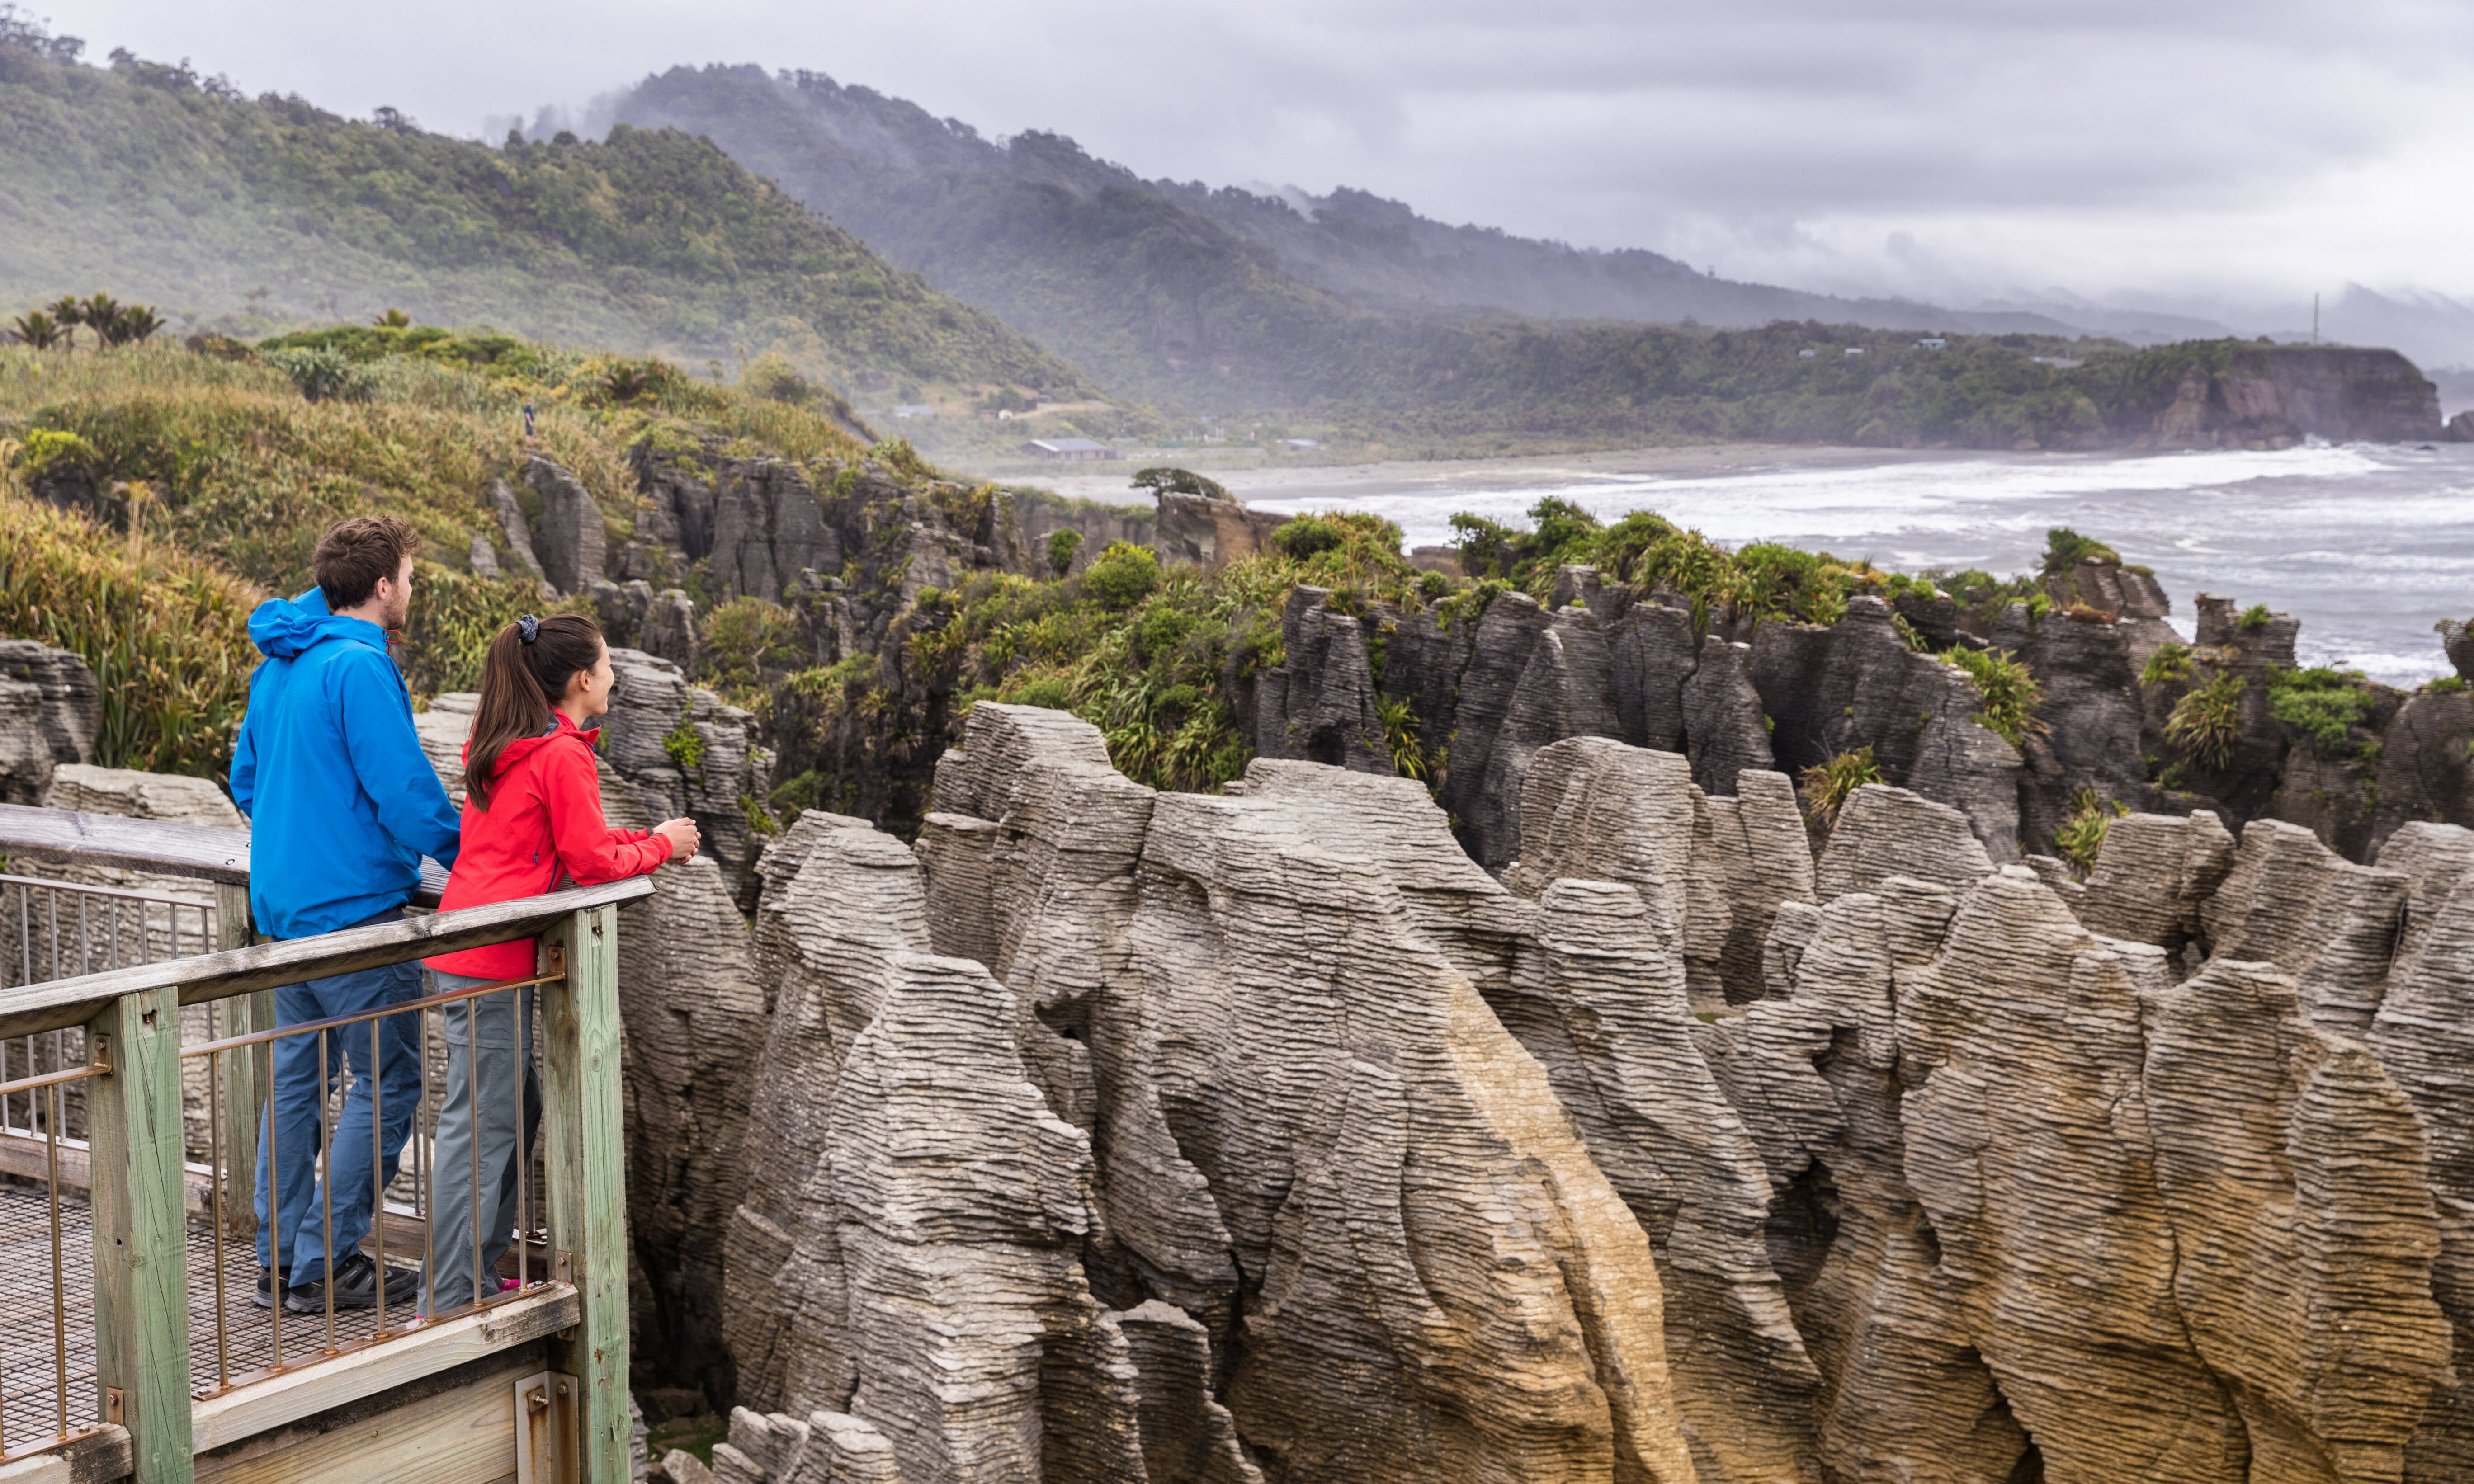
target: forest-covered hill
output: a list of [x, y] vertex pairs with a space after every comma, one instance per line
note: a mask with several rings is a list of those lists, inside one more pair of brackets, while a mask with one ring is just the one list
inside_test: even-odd
[[599, 142], [512, 140], [499, 149], [427, 133], [391, 113], [375, 123], [348, 120], [297, 96], [246, 98], [218, 79], [117, 53], [109, 68], [79, 64], [72, 49], [19, 22], [0, 39], [0, 298], [15, 306], [104, 286], [173, 310], [176, 330], [206, 323], [248, 335], [400, 306], [426, 323], [490, 325], [539, 339], [663, 353], [691, 368], [771, 350], [844, 385], [1022, 383], [1069, 392], [1088, 389], [1074, 370], [992, 316], [936, 291], [703, 141], [674, 131], [620, 129]]

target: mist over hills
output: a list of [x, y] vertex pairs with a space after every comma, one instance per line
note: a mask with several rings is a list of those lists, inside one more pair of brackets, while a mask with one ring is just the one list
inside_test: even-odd
[[0, 36], [0, 290], [12, 307], [101, 287], [160, 303], [180, 329], [206, 327], [252, 335], [398, 306], [428, 323], [486, 324], [535, 338], [668, 356], [686, 365], [773, 349], [828, 376], [976, 383], [1021, 381], [1073, 392], [1088, 388], [1078, 371], [1001, 322], [894, 268], [851, 231], [832, 226], [703, 140], [674, 131], [612, 129], [605, 140], [519, 143], [500, 149], [423, 132], [400, 121], [353, 122], [296, 96], [244, 97], [219, 79], [117, 53], [109, 68], [80, 64], [75, 49], [36, 36]]
[[[992, 141], [961, 119], [940, 118], [908, 101], [813, 72], [718, 65], [673, 68], [596, 102], [586, 126], [674, 127], [702, 135], [875, 245], [896, 262], [998, 313], [1101, 374], [1157, 393], [1193, 392], [1192, 364], [1245, 362], [1247, 333], [1287, 317], [1334, 313], [1321, 294], [1361, 310], [1421, 316], [1455, 310], [1495, 311], [1527, 317], [1744, 328], [1789, 321], [1987, 335], [2103, 336], [2145, 347], [2203, 338], [2309, 338], [2308, 309], [2156, 299], [2132, 306], [2099, 303], [2061, 289], [1989, 298], [1961, 308], [1903, 298], [1849, 297], [1724, 279], [1651, 251], [1587, 251], [1485, 227], [1446, 225], [1370, 193], [1343, 187], [1323, 196], [1141, 177], [1055, 133], [1031, 132]], [[2328, 341], [2396, 347], [2426, 365], [2474, 364], [2474, 307], [2421, 291], [2387, 296], [2351, 284], [2324, 306], [2319, 330]], [[1113, 290], [1103, 302], [1079, 292], [1074, 279], [1098, 275]], [[1208, 312], [1215, 295], [1233, 321], [1215, 335]], [[1134, 310], [1115, 291], [1129, 284], [1152, 302]]]
[[[586, 126], [674, 127], [702, 135], [910, 268], [1039, 337], [1102, 376], [1164, 392], [1194, 391], [1196, 367], [1245, 381], [1261, 350], [1250, 339], [1298, 318], [1344, 317], [1348, 309], [1417, 315], [1477, 309], [1540, 318], [1740, 327], [1802, 320], [1903, 330], [2078, 335], [2083, 327], [2029, 309], [1972, 314], [1897, 299], [1854, 299], [1725, 280], [1648, 251], [1595, 251], [1424, 218], [1405, 204], [1346, 188], [1319, 198], [1138, 177], [1057, 134], [1032, 132], [991, 142], [961, 119], [938, 119], [914, 104], [815, 73], [718, 65], [673, 68], [598, 103]], [[2205, 323], [2145, 326], [2141, 316], [2117, 316], [2123, 336], [2139, 344], [2227, 331]]]

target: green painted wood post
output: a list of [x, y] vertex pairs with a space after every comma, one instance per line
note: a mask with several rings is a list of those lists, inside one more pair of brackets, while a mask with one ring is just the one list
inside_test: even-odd
[[564, 954], [565, 981], [544, 987], [541, 1009], [545, 1091], [544, 1160], [551, 1244], [581, 1298], [581, 1323], [552, 1340], [551, 1369], [578, 1376], [583, 1391], [582, 1465], [577, 1476], [585, 1484], [626, 1484], [630, 1472], [629, 1357], [619, 1015], [617, 983], [618, 915], [615, 906], [578, 912], [542, 937], [544, 955]]
[[190, 1484], [193, 1473], [178, 990], [167, 988], [126, 995], [88, 1024], [89, 1044], [103, 1049], [112, 1072], [89, 1082], [97, 1383], [107, 1419], [116, 1391], [120, 1422], [131, 1433], [137, 1484]]
[[[224, 1081], [222, 1139], [226, 1233], [229, 1237], [254, 1238], [256, 1230], [254, 1204], [259, 1135], [267, 1092], [256, 1048], [217, 1057]], [[244, 1035], [276, 1028], [271, 990], [217, 1000], [217, 1038]], [[220, 884], [216, 887], [218, 938], [216, 951], [250, 946], [255, 940], [247, 885]]]

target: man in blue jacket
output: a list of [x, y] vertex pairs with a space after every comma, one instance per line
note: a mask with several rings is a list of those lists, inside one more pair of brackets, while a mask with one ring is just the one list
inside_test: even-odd
[[[294, 600], [269, 600], [251, 615], [250, 636], [266, 658], [255, 674], [230, 774], [234, 802], [252, 818], [251, 905], [257, 929], [283, 940], [398, 919], [420, 884], [423, 854], [452, 866], [459, 841], [459, 818], [419, 743], [404, 679], [385, 651], [389, 634], [407, 620], [418, 533], [400, 517], [348, 519], [326, 532], [312, 556], [317, 586]], [[282, 1301], [294, 1311], [324, 1310], [329, 1295], [338, 1310], [408, 1302], [414, 1287], [406, 1275], [386, 1283], [358, 1245], [374, 1221], [373, 1086], [383, 1164], [376, 1183], [391, 1182], [421, 1094], [418, 1016], [402, 1014], [327, 1033], [325, 1068], [315, 1033], [274, 1041], [274, 1074], [256, 1185], [258, 1304]], [[278, 1027], [382, 1008], [420, 995], [418, 961], [317, 979], [275, 991]], [[327, 1185], [317, 1179], [320, 1111], [327, 1084], [348, 1062], [352, 1083], [333, 1132]], [[337, 1257], [328, 1270], [328, 1221]], [[371, 1024], [378, 1026], [374, 1067]]]

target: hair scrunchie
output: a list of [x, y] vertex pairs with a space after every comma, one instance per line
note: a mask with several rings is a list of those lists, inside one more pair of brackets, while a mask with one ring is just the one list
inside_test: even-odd
[[538, 635], [540, 621], [537, 616], [530, 614], [521, 615], [517, 622], [520, 630], [521, 642], [528, 645], [535, 642]]

